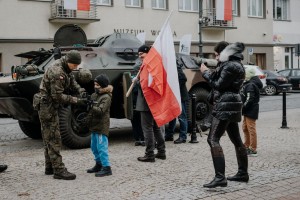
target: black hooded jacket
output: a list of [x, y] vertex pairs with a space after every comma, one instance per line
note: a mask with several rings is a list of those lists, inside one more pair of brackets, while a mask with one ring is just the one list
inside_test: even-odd
[[215, 71], [208, 70], [203, 73], [203, 78], [209, 83], [213, 90], [213, 106], [212, 115], [220, 120], [228, 120], [233, 122], [237, 122], [241, 121], [241, 117], [242, 103], [241, 97], [239, 93], [245, 78], [245, 71], [242, 63], [243, 57], [242, 53], [245, 47], [242, 43], [235, 43], [230, 45], [229, 45], [221, 52], [219, 61], [218, 66]]
[[249, 81], [244, 82], [241, 92], [242, 102], [243, 102], [242, 115], [243, 115], [252, 119], [258, 119], [259, 109], [260, 94], [260, 90], [263, 86], [262, 82], [260, 80], [257, 76], [253, 76]]

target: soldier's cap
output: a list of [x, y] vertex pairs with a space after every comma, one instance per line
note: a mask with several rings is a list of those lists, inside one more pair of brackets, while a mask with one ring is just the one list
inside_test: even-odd
[[139, 47], [138, 52], [147, 53], [149, 52], [150, 48], [150, 47], [146, 45], [141, 45], [143, 46]]
[[71, 51], [67, 53], [66, 58], [67, 63], [78, 64], [82, 63], [81, 62], [81, 57], [80, 53], [76, 50], [71, 50]]
[[107, 87], [109, 83], [109, 79], [107, 75], [105, 74], [101, 74], [97, 76], [94, 80], [94, 82], [96, 82], [103, 88]]

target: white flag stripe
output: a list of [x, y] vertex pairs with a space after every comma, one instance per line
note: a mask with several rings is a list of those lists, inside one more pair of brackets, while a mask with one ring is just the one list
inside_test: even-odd
[[174, 94], [176, 98], [179, 103], [180, 109], [181, 111], [181, 100], [179, 86], [177, 69], [175, 51], [172, 32], [169, 23], [169, 16], [168, 18], [161, 30], [153, 45], [157, 52], [161, 55], [163, 63], [164, 68], [167, 74], [167, 81], [169, 86]]
[[77, 10], [77, 0], [64, 0], [64, 9]]
[[142, 32], [137, 35], [136, 36], [139, 40], [139, 42], [140, 40], [142, 44], [145, 44], [146, 32]]
[[216, 0], [216, 19], [219, 20], [224, 20], [225, 10], [225, 1], [223, 0]]

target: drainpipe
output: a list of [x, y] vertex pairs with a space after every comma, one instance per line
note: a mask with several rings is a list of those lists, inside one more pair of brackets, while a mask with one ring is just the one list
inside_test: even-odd
[[199, 0], [199, 57], [203, 57], [203, 50], [202, 35], [202, 25], [203, 21], [202, 14], [203, 4], [203, 0]]

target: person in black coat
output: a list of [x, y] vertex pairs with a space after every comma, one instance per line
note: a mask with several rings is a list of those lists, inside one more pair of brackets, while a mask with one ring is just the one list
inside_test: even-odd
[[[177, 58], [177, 68], [179, 84], [181, 99], [182, 113], [178, 116], [178, 120], [180, 124], [180, 128], [179, 137], [174, 142], [174, 144], [178, 144], [185, 143], [187, 138], [188, 125], [187, 114], [187, 103], [189, 99], [189, 96], [188, 91], [186, 85], [187, 79], [183, 71], [182, 66], [183, 65]], [[176, 122], [176, 118], [169, 122], [169, 123], [168, 127], [165, 132], [165, 141], [173, 141], [173, 137], [175, 130]]]
[[[227, 42], [223, 41], [217, 44], [214, 49], [216, 58], [218, 61], [218, 65], [215, 71], [211, 70], [202, 63], [200, 68], [203, 78], [209, 83], [212, 88], [212, 94], [210, 96], [213, 107], [212, 113], [213, 119], [207, 141], [210, 147], [215, 171], [215, 177], [210, 183], [202, 185], [203, 187], [212, 188], [220, 186], [225, 188], [227, 185], [227, 180], [234, 181], [248, 182], [249, 178], [247, 170], [248, 170], [248, 158], [246, 149], [241, 139], [238, 124], [241, 120], [242, 102], [241, 97], [239, 93], [245, 78], [245, 71], [242, 63], [243, 57], [242, 53], [245, 48], [243, 43], [236, 43], [229, 45]], [[229, 138], [235, 147], [238, 164], [238, 170], [237, 174], [226, 179], [225, 174], [225, 160], [222, 147], [219, 142], [221, 137], [225, 132], [227, 131]]]
[[242, 112], [243, 118], [243, 124], [242, 129], [243, 127], [244, 137], [245, 139], [244, 144], [247, 149], [247, 152], [249, 156], [256, 156], [257, 154], [257, 145], [256, 122], [257, 118], [258, 120], [259, 108], [260, 94], [260, 90], [263, 86], [262, 82], [260, 80], [256, 75], [255, 77], [255, 70], [250, 68], [246, 70], [246, 76], [241, 93], [242, 100], [243, 104]]

